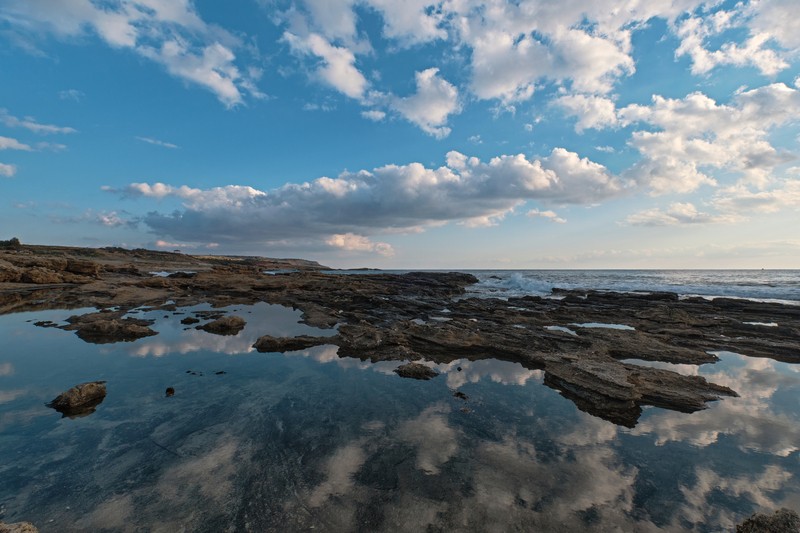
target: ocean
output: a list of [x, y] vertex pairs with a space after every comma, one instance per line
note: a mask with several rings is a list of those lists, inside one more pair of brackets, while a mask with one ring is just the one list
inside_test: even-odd
[[694, 296], [740, 298], [800, 305], [800, 270], [470, 270], [481, 282], [470, 288], [469, 295], [504, 298], [529, 295], [548, 296], [553, 288], [634, 292], [673, 292], [685, 297]]

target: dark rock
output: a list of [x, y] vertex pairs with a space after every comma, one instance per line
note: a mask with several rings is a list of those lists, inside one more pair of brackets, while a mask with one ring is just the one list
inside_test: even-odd
[[265, 353], [281, 353], [308, 349], [317, 346], [331, 343], [331, 338], [327, 337], [302, 336], [278, 338], [266, 335], [259, 338], [253, 346], [258, 352]]
[[393, 371], [402, 377], [423, 380], [428, 380], [439, 375], [438, 372], [427, 366], [417, 363], [411, 362], [398, 367]]
[[177, 279], [191, 279], [196, 277], [198, 273], [194, 272], [175, 272], [167, 275], [168, 278]]
[[237, 334], [245, 327], [246, 322], [243, 318], [236, 316], [229, 316], [227, 317], [223, 317], [208, 323], [198, 326], [197, 329], [206, 331], [214, 334], [228, 336]]
[[46, 405], [61, 413], [64, 417], [68, 417], [72, 418], [81, 416], [85, 416], [94, 412], [96, 407], [103, 401], [106, 395], [106, 390], [105, 381], [95, 381], [80, 384], [62, 393]]
[[171, 397], [174, 396], [175, 393], [175, 389], [172, 387], [167, 387], [165, 392], [165, 396], [167, 397]]
[[215, 373], [215, 375], [223, 375], [228, 373], [225, 371], [217, 371], [213, 373]]
[[200, 321], [199, 319], [192, 317], [184, 317], [179, 323], [187, 325], [199, 323]]
[[453, 392], [453, 397], [458, 398], [464, 400], [468, 400], [468, 396], [464, 393], [460, 391], [457, 391]]
[[144, 337], [156, 335], [157, 332], [148, 327], [155, 322], [151, 320], [138, 319], [129, 317], [123, 319], [124, 311], [114, 312], [101, 311], [84, 315], [73, 316], [67, 319], [68, 325], [59, 328], [71, 331], [76, 331], [76, 335], [86, 342], [97, 344], [103, 344], [119, 342], [130, 342]]
[[756, 513], [736, 527], [736, 533], [800, 533], [800, 516], [793, 510], [783, 508], [770, 515], [763, 513]]

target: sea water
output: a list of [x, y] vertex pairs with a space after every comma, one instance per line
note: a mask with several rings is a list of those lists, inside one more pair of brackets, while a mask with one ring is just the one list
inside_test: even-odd
[[[166, 311], [141, 309], [132, 316], [155, 319], [158, 335], [127, 343], [88, 345], [70, 332], [33, 326], [35, 320], [63, 321], [75, 311], [44, 311], [0, 316], [0, 520], [33, 522], [43, 532], [87, 531], [531, 531], [726, 531], [753, 512], [783, 507], [800, 509], [800, 369], [792, 365], [720, 351], [721, 362], [710, 365], [670, 365], [670, 369], [734, 388], [741, 397], [724, 399], [693, 415], [648, 407], [632, 430], [588, 415], [543, 383], [542, 371], [498, 360], [462, 361], [433, 366], [442, 374], [430, 381], [403, 380], [392, 371], [400, 362], [373, 363], [338, 356], [334, 345], [280, 355], [255, 353], [251, 344], [261, 335], [333, 334], [300, 324], [300, 311], [259, 303], [223, 309], [249, 322], [239, 335], [222, 337], [181, 325], [180, 320], [205, 306]], [[74, 384], [105, 379], [109, 394], [90, 416], [67, 419], [44, 404]], [[529, 272], [519, 278], [558, 286], [571, 279], [576, 287], [585, 283], [573, 273], [551, 277]], [[754, 294], [740, 288], [734, 296], [790, 299], [792, 286], [779, 292]], [[481, 283], [498, 286], [497, 274], [483, 273]], [[668, 287], [662, 276], [651, 287]], [[165, 396], [167, 386], [176, 389], [173, 397]], [[646, 288], [629, 282], [631, 291]], [[616, 272], [604, 279], [622, 279]]]

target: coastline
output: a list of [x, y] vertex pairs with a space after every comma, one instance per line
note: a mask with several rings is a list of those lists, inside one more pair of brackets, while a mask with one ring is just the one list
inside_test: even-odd
[[[216, 307], [262, 302], [300, 309], [305, 325], [337, 330], [332, 337], [264, 338], [254, 346], [260, 351], [274, 352], [326, 344], [337, 345], [339, 356], [375, 361], [395, 360], [445, 363], [461, 358], [474, 360], [491, 358], [520, 363], [526, 368], [544, 371], [545, 383], [588, 413], [627, 427], [635, 427], [644, 406], [650, 405], [689, 413], [706, 408], [707, 402], [736, 395], [736, 391], [701, 378], [630, 363], [628, 359], [697, 365], [717, 361], [714, 351], [727, 350], [753, 357], [766, 357], [790, 363], [800, 362], [796, 341], [800, 327], [800, 309], [794, 306], [726, 298], [680, 298], [674, 293], [637, 294], [620, 292], [555, 289], [559, 299], [530, 296], [503, 299], [470, 297], [464, 292], [478, 280], [469, 273], [413, 272], [401, 275], [367, 270], [361, 275], [325, 274], [326, 267], [306, 260], [221, 256], [204, 256], [114, 248], [95, 249], [20, 245], [18, 249], [0, 251], [0, 314], [51, 309], [94, 308], [98, 311], [74, 317], [63, 329], [74, 330], [87, 342], [125, 342], [149, 335], [147, 322], [126, 315], [132, 309], [145, 306], [167, 312], [204, 302]], [[629, 328], [591, 327], [591, 323], [609, 326], [624, 325]], [[773, 321], [780, 326], [761, 325]]]

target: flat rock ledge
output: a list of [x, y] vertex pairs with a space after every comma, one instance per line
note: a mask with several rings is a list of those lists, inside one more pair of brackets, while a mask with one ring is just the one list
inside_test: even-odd
[[94, 381], [80, 384], [73, 387], [62, 393], [46, 405], [60, 412], [65, 417], [73, 418], [87, 415], [95, 412], [96, 407], [103, 401], [107, 393], [106, 388], [105, 381]]
[[[303, 260], [280, 260], [252, 257], [195, 256], [142, 250], [20, 246], [0, 251], [5, 283], [0, 275], [0, 313], [86, 307], [115, 309], [71, 318], [67, 326], [41, 324], [76, 331], [86, 342], [121, 342], [156, 334], [150, 321], [128, 317], [127, 311], [144, 306], [165, 311], [207, 303], [214, 311], [191, 313], [204, 321], [222, 319], [222, 308], [266, 302], [301, 310], [304, 325], [337, 330], [331, 337], [259, 338], [254, 347], [261, 352], [299, 351], [320, 345], [338, 345], [338, 356], [374, 361], [421, 361], [445, 364], [461, 359], [474, 360], [492, 358], [518, 363], [527, 369], [544, 371], [544, 383], [588, 413], [632, 428], [646, 405], [690, 413], [737, 392], [697, 376], [678, 373], [679, 367], [667, 369], [646, 366], [652, 362], [691, 365], [715, 363], [718, 351], [729, 351], [751, 357], [764, 357], [788, 363], [800, 363], [800, 306], [725, 298], [679, 298], [675, 293], [619, 293], [591, 290], [553, 290], [553, 297], [528, 297], [501, 299], [469, 297], [469, 286], [479, 281], [468, 273], [422, 272], [399, 274], [368, 272], [355, 276], [324, 272], [323, 266]], [[42, 274], [41, 269], [59, 273], [64, 282], [42, 278], [43, 285], [23, 281], [26, 276]], [[155, 277], [149, 273], [160, 271], [193, 271], [193, 276]], [[68, 274], [81, 277], [83, 283], [67, 282]], [[279, 271], [280, 275], [265, 275], [265, 271]]]
[[232, 336], [238, 334], [246, 326], [246, 322], [243, 318], [236, 316], [226, 316], [196, 327], [196, 329], [201, 330], [218, 335], [227, 336]]
[[420, 363], [411, 362], [400, 366], [393, 370], [401, 377], [422, 380], [429, 380], [438, 376], [440, 374], [433, 369]]

